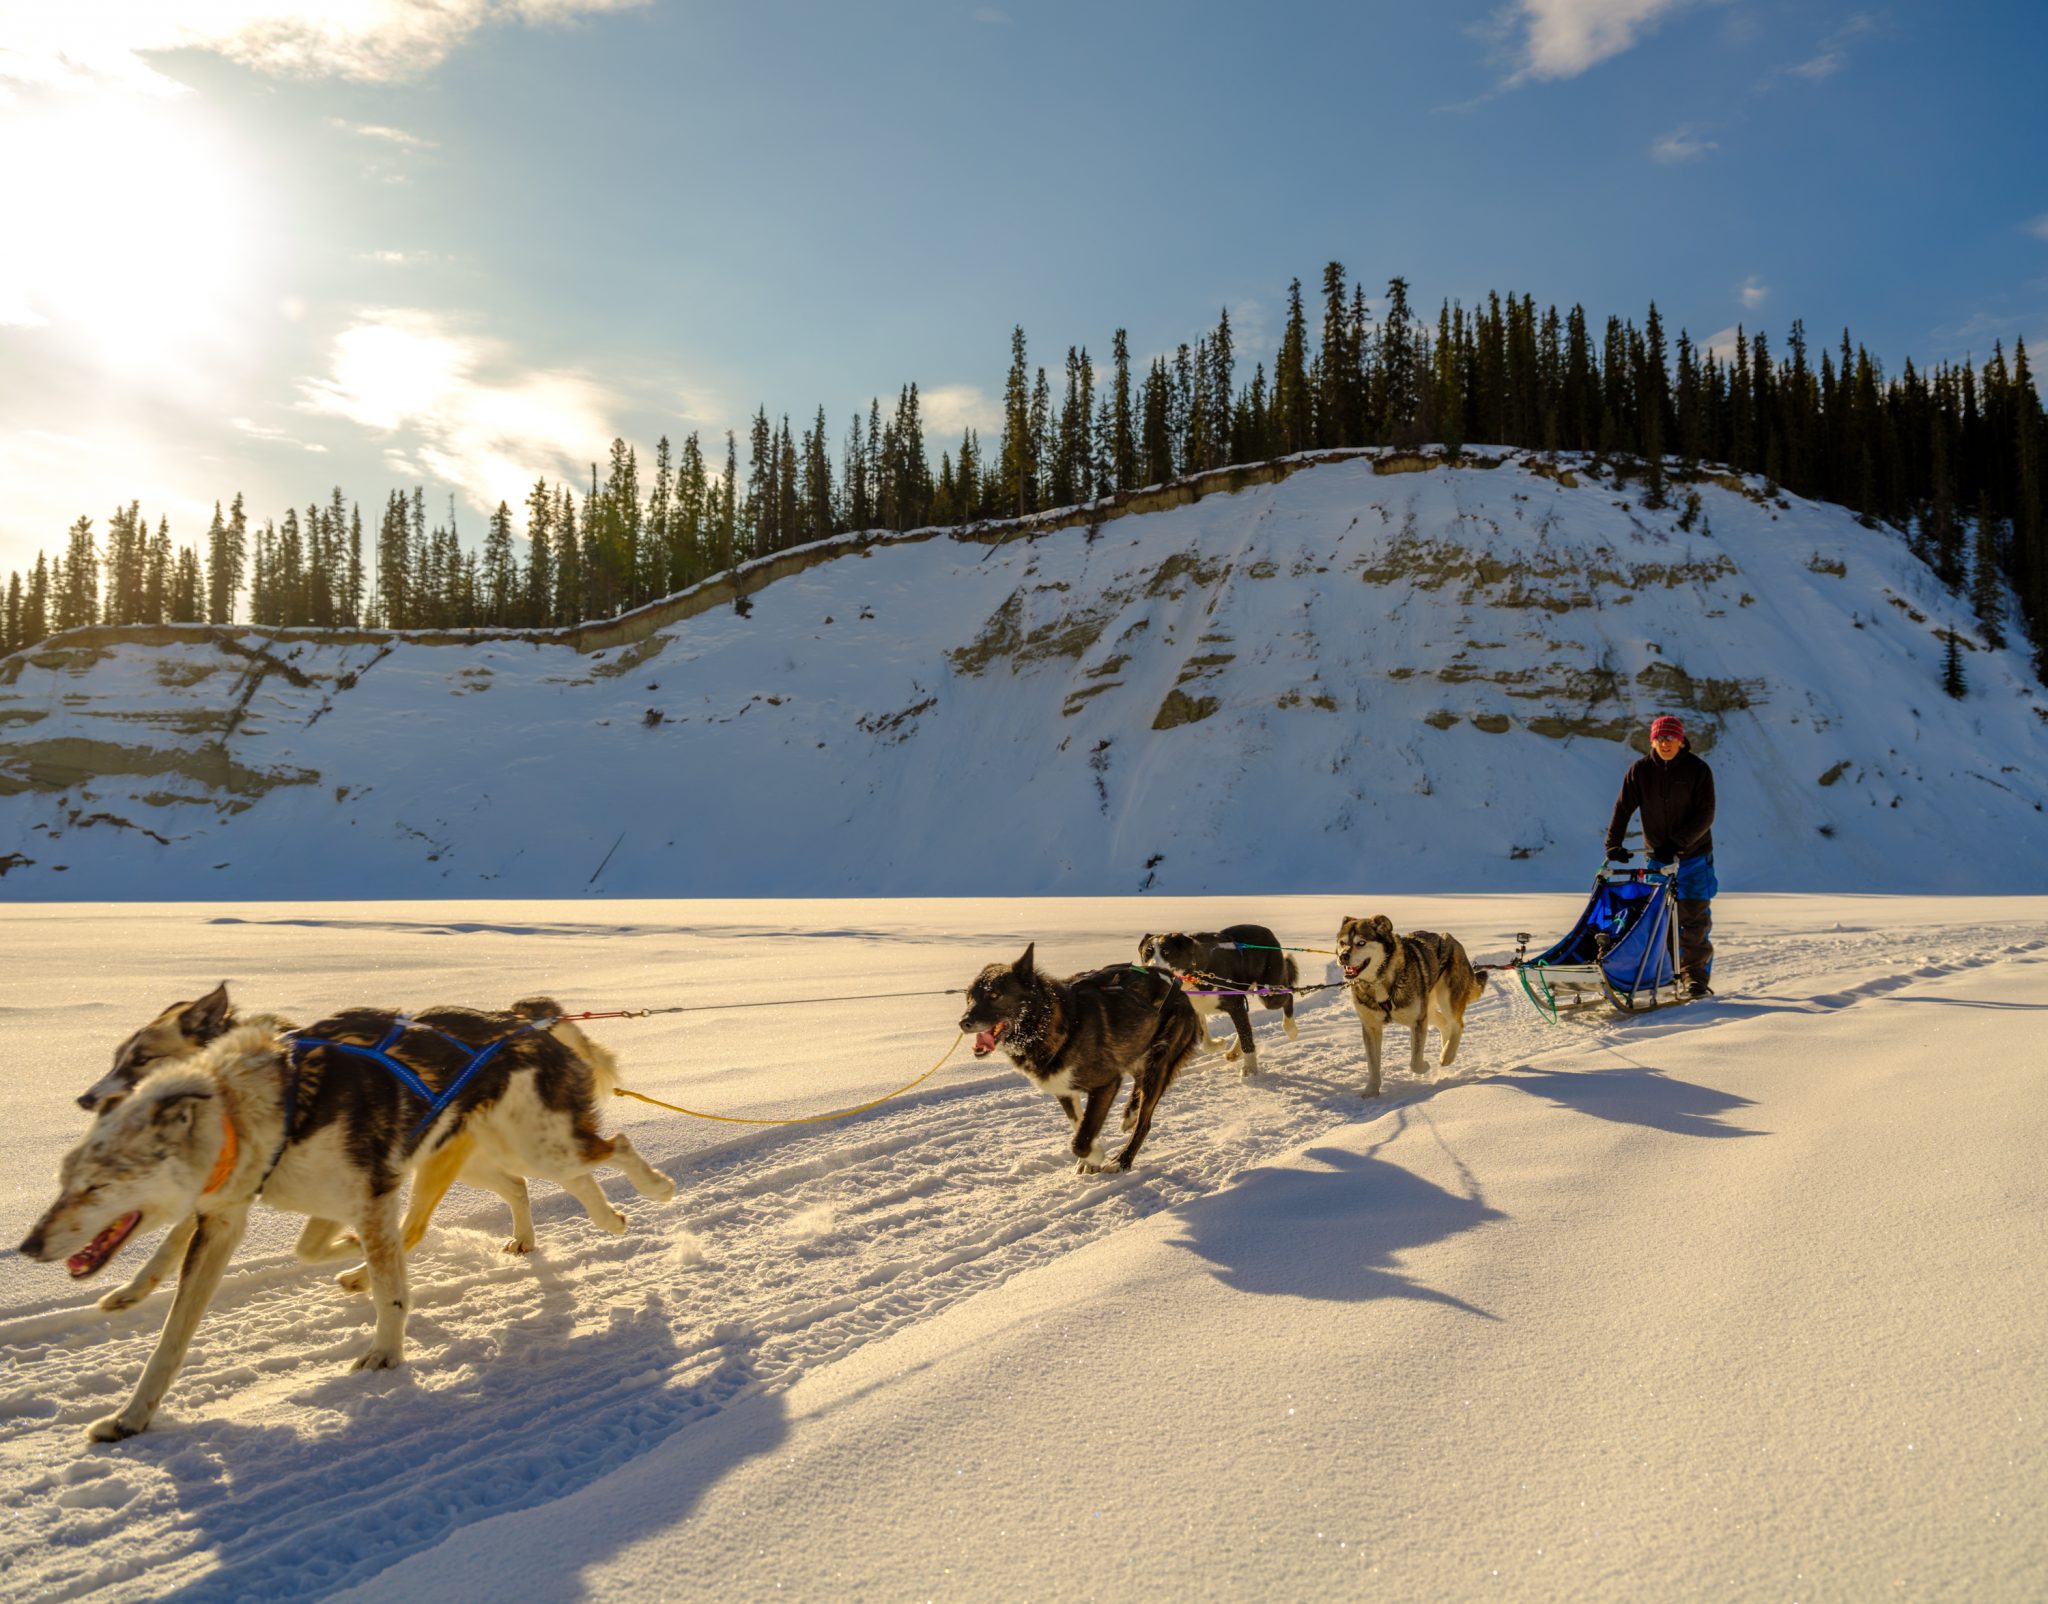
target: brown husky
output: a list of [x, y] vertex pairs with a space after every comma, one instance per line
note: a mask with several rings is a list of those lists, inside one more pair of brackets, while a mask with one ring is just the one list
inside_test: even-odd
[[1485, 976], [1475, 971], [1464, 948], [1455, 938], [1426, 931], [1397, 937], [1389, 919], [1382, 915], [1370, 919], [1344, 918], [1335, 944], [1353, 1004], [1360, 1018], [1369, 1067], [1368, 1097], [1381, 1094], [1382, 1033], [1390, 1023], [1411, 1028], [1411, 1075], [1425, 1077], [1426, 1029], [1434, 1023], [1443, 1038], [1441, 1065], [1451, 1065], [1459, 1047], [1466, 1009], [1484, 992]]
[[[1025, 1075], [1055, 1098], [1073, 1125], [1072, 1149], [1081, 1173], [1130, 1168], [1145, 1139], [1160, 1097], [1186, 1060], [1197, 1051], [1203, 1030], [1193, 1008], [1169, 975], [1128, 965], [1055, 980], [1036, 971], [1034, 943], [1014, 964], [989, 964], [968, 989], [969, 1006], [959, 1028], [975, 1032], [974, 1056], [985, 1057], [999, 1045]], [[1126, 1075], [1133, 1083], [1121, 1126], [1131, 1140], [1110, 1160], [1102, 1134], [1109, 1109]]]

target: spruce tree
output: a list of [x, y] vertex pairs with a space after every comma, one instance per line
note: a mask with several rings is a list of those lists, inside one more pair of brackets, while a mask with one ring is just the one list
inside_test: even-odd
[[1988, 492], [1979, 501], [1973, 550], [1971, 598], [1974, 612], [1988, 647], [1995, 650], [2006, 644], [2003, 629], [2003, 577], [2001, 571], [1999, 521], [1992, 515]]
[[1968, 693], [1958, 634], [1951, 629], [1944, 632], [1946, 643], [1942, 684], [1945, 693], [1955, 699], [1962, 700]]

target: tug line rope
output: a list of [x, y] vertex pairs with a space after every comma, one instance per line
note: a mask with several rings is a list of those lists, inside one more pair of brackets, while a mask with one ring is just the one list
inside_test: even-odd
[[[751, 1125], [783, 1126], [834, 1121], [868, 1111], [908, 1092], [932, 1077], [942, 1068], [966, 1035], [964, 1028], [931, 1068], [911, 1081], [870, 1101], [846, 1108], [819, 1114], [782, 1118], [750, 1118], [707, 1113], [664, 1101], [623, 1087], [614, 1088], [614, 1096], [630, 1097], [651, 1105], [704, 1120]], [[624, 1016], [596, 1015], [584, 1017], [620, 1017]]]

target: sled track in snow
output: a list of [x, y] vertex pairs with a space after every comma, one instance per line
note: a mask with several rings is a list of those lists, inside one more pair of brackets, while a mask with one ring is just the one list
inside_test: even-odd
[[[1641, 1047], [1757, 1007], [1819, 1012], [1862, 1003], [1920, 979], [2001, 961], [2039, 961], [2048, 941], [2015, 941], [2009, 925], [1748, 941], [1720, 961], [1721, 1002], [1620, 1023], [1600, 1014], [1548, 1028], [1497, 979], [1470, 1017], [1461, 1063], [1420, 1084], [1403, 1075], [1405, 1032], [1390, 1032], [1386, 1098], [1366, 1105], [1355, 1018], [1339, 993], [1319, 993], [1301, 1012], [1301, 1041], [1287, 1043], [1273, 1014], [1259, 1019], [1263, 1074], [1247, 1083], [1217, 1054], [1193, 1060], [1169, 1095], [1134, 1174], [1075, 1176], [1056, 1108], [1016, 1077], [986, 1069], [839, 1126], [787, 1128], [700, 1148], [666, 1165], [681, 1183], [677, 1202], [660, 1207], [609, 1186], [630, 1217], [628, 1236], [603, 1237], [558, 1193], [540, 1200], [538, 1253], [523, 1259], [501, 1255], [502, 1209], [457, 1195], [415, 1260], [408, 1366], [391, 1374], [350, 1374], [346, 1365], [368, 1341], [368, 1305], [282, 1255], [249, 1255], [231, 1272], [154, 1429], [119, 1448], [87, 1448], [83, 1425], [118, 1406], [143, 1364], [168, 1305], [164, 1294], [111, 1317], [88, 1306], [29, 1315], [0, 1325], [0, 1497], [12, 1511], [0, 1577], [10, 1597], [313, 1598], [364, 1580], [469, 1522], [558, 1500], [707, 1418], [1147, 1216], [1223, 1189], [1248, 1169], [1358, 1118], [1427, 1117], [1421, 1105], [1448, 1088], [1616, 1042]], [[655, 1120], [634, 1123], [658, 1152]]]

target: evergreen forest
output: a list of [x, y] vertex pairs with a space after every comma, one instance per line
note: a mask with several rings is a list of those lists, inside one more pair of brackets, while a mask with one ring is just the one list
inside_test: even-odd
[[915, 383], [853, 415], [836, 444], [822, 406], [799, 430], [760, 407], [741, 441], [659, 440], [649, 461], [619, 439], [579, 486], [538, 479], [518, 510], [500, 502], [476, 540], [462, 537], [453, 503], [432, 523], [425, 488], [391, 489], [369, 515], [340, 489], [257, 522], [236, 493], [194, 544], [175, 545], [166, 518], [152, 524], [139, 503], [73, 522], [62, 549], [9, 576], [0, 608], [0, 656], [79, 625], [181, 622], [393, 628], [549, 627], [616, 615], [753, 558], [847, 531], [953, 525], [1074, 505], [1198, 472], [1320, 449], [1467, 443], [1591, 453], [1629, 466], [1659, 505], [1672, 475], [1721, 464], [1900, 531], [1943, 583], [1970, 601], [1986, 645], [2004, 644], [2006, 586], [2017, 599], [2039, 674], [2048, 668], [2048, 425], [2023, 341], [1988, 358], [1889, 374], [1844, 330], [1837, 345], [1814, 345], [1797, 321], [1775, 349], [1764, 332], [1740, 330], [1729, 350], [1701, 350], [1683, 328], [1671, 339], [1653, 302], [1641, 324], [1612, 317], [1596, 329], [1578, 305], [1564, 315], [1512, 293], [1418, 317], [1399, 277], [1376, 307], [1334, 261], [1323, 272], [1318, 306], [1293, 282], [1278, 350], [1246, 375], [1226, 311], [1209, 333], [1136, 371], [1120, 328], [1103, 361], [1073, 345], [1055, 371], [1031, 362], [1024, 329], [1012, 330], [999, 439], [928, 440]]

